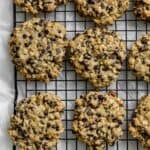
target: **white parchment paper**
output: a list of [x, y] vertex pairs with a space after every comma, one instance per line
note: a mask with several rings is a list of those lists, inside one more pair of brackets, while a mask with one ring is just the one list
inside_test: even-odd
[[[67, 61], [64, 65], [64, 70], [59, 77], [55, 80], [46, 85], [42, 83], [36, 82], [32, 82], [28, 83], [19, 75], [17, 75], [17, 81], [18, 95], [17, 100], [21, 100], [22, 98], [27, 97], [38, 92], [52, 91], [62, 97], [63, 100], [66, 106], [66, 110], [63, 116], [63, 120], [65, 128], [66, 129], [60, 140], [59, 144], [56, 147], [56, 149], [61, 150], [84, 150], [87, 148], [86, 145], [78, 141], [72, 133], [71, 129], [72, 119], [73, 118], [74, 100], [82, 94], [94, 88], [87, 82], [82, 79], [75, 73], [73, 68], [72, 68]], [[15, 91], [14, 88], [14, 68], [10, 60], [8, 53], [8, 41], [10, 33], [12, 29], [13, 23], [13, 15], [12, 0], [1, 0], [0, 5], [0, 150], [12, 150], [12, 145], [8, 137], [7, 133], [7, 129], [9, 122], [9, 117], [13, 112]], [[150, 85], [142, 81], [137, 81], [135, 77], [132, 74], [130, 70], [126, 67], [126, 63], [124, 63], [124, 66], [118, 80], [111, 85], [107, 88], [106, 88], [101, 91], [113, 90], [117, 92], [118, 96], [124, 99], [125, 106], [126, 110], [126, 118], [123, 126], [124, 130], [124, 135], [118, 143], [112, 147], [106, 148], [110, 150], [142, 150], [141, 146], [137, 141], [132, 139], [130, 135], [128, 135], [127, 131], [127, 124], [137, 103], [137, 101], [141, 96], [150, 92]], [[117, 21], [113, 25], [108, 28], [118, 31], [122, 37], [128, 49], [130, 49], [132, 43], [138, 38], [150, 31], [150, 24], [143, 21], [137, 20], [134, 16], [132, 10], [132, 1], [131, 6], [128, 12]], [[83, 32], [87, 27], [93, 26], [93, 22], [86, 20], [86, 21], [75, 13], [75, 9], [73, 4], [70, 3], [66, 6], [62, 6], [57, 9], [57, 12], [49, 13], [45, 15], [42, 14], [38, 17], [45, 17], [50, 20], [55, 21], [61, 22], [66, 26], [67, 30], [67, 35], [70, 40], [74, 36], [79, 32]], [[18, 24], [32, 17], [28, 14], [26, 15], [19, 10], [21, 9], [17, 9], [16, 19]]]
[[8, 39], [10, 32], [12, 28], [13, 21], [12, 12], [12, 5], [11, 0], [1, 0], [0, 5], [0, 149], [3, 150], [11, 150], [12, 148], [12, 144], [11, 144], [7, 135], [7, 129], [8, 125], [9, 117], [13, 110], [14, 91], [14, 84], [13, 67], [10, 61], [8, 54]]

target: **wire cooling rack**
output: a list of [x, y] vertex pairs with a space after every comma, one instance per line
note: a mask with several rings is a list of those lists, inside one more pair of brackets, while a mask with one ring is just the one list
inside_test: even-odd
[[[72, 132], [71, 126], [72, 122], [74, 107], [74, 100], [82, 94], [88, 91], [93, 90], [93, 87], [86, 81], [81, 78], [76, 74], [74, 70], [69, 64], [66, 59], [64, 62], [64, 69], [59, 77], [55, 80], [47, 84], [41, 83], [36, 81], [28, 82], [21, 77], [15, 70], [15, 90], [16, 88], [14, 107], [17, 101], [23, 98], [39, 92], [45, 92], [52, 91], [58, 95], [62, 98], [65, 104], [66, 108], [63, 116], [63, 120], [65, 128], [65, 132], [60, 139], [60, 141], [54, 149], [59, 150], [86, 150], [87, 146], [76, 139]], [[131, 117], [133, 111], [136, 106], [138, 100], [141, 96], [150, 92], [150, 85], [142, 81], [138, 80], [132, 75], [131, 70], [129, 70], [127, 66], [127, 62], [125, 62], [121, 73], [117, 81], [110, 86], [106, 88], [102, 89], [102, 91], [115, 90], [119, 97], [124, 99], [125, 106], [126, 110], [126, 118], [123, 125], [124, 133], [123, 137], [119, 141], [119, 142], [112, 147], [106, 146], [106, 150], [142, 150], [140, 144], [129, 135], [127, 127]], [[62, 22], [67, 28], [67, 35], [69, 39], [75, 36], [77, 33], [82, 32], [87, 28], [94, 25], [90, 20], [86, 20], [83, 18], [79, 17], [75, 10], [74, 4], [70, 3], [65, 6], [61, 6], [56, 11], [52, 13], [48, 13], [40, 14], [39, 17], [48, 19], [52, 21]], [[146, 22], [138, 20], [134, 17], [132, 8], [133, 4], [133, 0], [132, 0], [130, 9], [118, 20], [111, 26], [109, 28], [113, 30], [118, 31], [121, 35], [128, 49], [130, 49], [132, 43], [144, 34], [150, 31], [150, 24]], [[28, 14], [27, 14], [15, 6], [14, 7], [14, 26], [23, 22], [32, 17]], [[13, 150], [17, 149], [14, 145]]]

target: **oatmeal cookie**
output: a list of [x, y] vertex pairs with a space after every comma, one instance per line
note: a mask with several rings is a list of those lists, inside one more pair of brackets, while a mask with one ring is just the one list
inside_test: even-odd
[[134, 14], [139, 18], [143, 20], [150, 20], [150, 0], [137, 0], [135, 1], [134, 10]]
[[42, 81], [47, 82], [56, 78], [60, 73], [62, 69], [62, 62], [65, 54], [67, 43], [65, 36], [66, 36], [66, 30], [64, 26], [58, 23], [54, 22], [50, 22], [50, 21], [37, 18], [34, 18], [18, 26], [14, 29], [10, 39], [9, 46], [10, 44], [10, 54], [12, 57], [13, 62], [15, 65], [17, 70], [28, 80], [38, 80]]
[[142, 79], [147, 82], [150, 82], [150, 34], [147, 34], [145, 35], [134, 43], [130, 52], [129, 57], [129, 61], [128, 59], [129, 66], [133, 71], [133, 72], [137, 77]]
[[129, 4], [129, 0], [75, 0], [77, 10], [80, 14], [81, 16], [90, 17], [95, 23], [100, 24], [112, 24], [118, 17], [122, 16], [124, 12], [128, 9]]
[[136, 139], [140, 141], [144, 147], [146, 147], [150, 148], [150, 94], [145, 96], [144, 96], [141, 98], [139, 103], [133, 115], [131, 122], [129, 124], [129, 131], [132, 136]]
[[29, 12], [33, 14], [38, 14], [40, 12], [50, 12], [54, 11], [57, 7], [63, 4], [65, 4], [70, 0], [14, 0], [14, 2], [17, 6], [21, 7], [24, 11]]
[[80, 98], [77, 99], [75, 103], [75, 111], [73, 125], [73, 131], [79, 139], [87, 144], [90, 148], [92, 150], [92, 149], [97, 150], [101, 150], [103, 149], [106, 142], [110, 145], [113, 145], [122, 136], [123, 132], [121, 126], [123, 122], [125, 114], [125, 112], [123, 104], [123, 100], [117, 97], [116, 96], [114, 92], [111, 91], [106, 94], [105, 94], [98, 92], [89, 92], [89, 93], [85, 95], [81, 95]]
[[64, 109], [64, 105], [60, 98], [60, 97], [57, 96], [51, 93], [44, 94], [43, 92], [43, 94], [39, 94], [35, 96], [34, 95], [18, 103], [15, 110], [15, 115], [12, 116], [10, 122], [10, 126], [8, 131], [11, 138], [16, 145], [18, 145], [21, 150], [50, 150], [57, 142], [59, 138], [61, 133], [64, 131], [63, 124], [61, 120], [61, 116]]
[[105, 87], [111, 84], [111, 82], [115, 80], [118, 76], [121, 70], [122, 64], [126, 56], [126, 51], [125, 46], [116, 32], [110, 31], [106, 29], [101, 29], [97, 27], [95, 28], [91, 28], [81, 34], [76, 36], [72, 41], [71, 40], [69, 45], [70, 57], [70, 61], [73, 65], [75, 68], [76, 72], [80, 74], [83, 78], [87, 79], [95, 86], [93, 87], [100, 88]]

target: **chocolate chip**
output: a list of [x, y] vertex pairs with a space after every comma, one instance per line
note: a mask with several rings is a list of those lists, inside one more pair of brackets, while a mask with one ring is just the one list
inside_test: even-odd
[[27, 37], [27, 35], [25, 34], [23, 34], [23, 38], [26, 39]]
[[49, 30], [45, 30], [44, 32], [46, 35], [49, 34]]
[[102, 102], [107, 99], [102, 95], [98, 95], [99, 102], [100, 101]]
[[59, 30], [58, 29], [58, 33], [61, 33], [63, 31]]
[[38, 33], [38, 37], [42, 37], [42, 33]]
[[25, 48], [26, 47], [29, 47], [30, 44], [28, 43], [24, 43]]
[[32, 40], [33, 38], [32, 34], [31, 36], [30, 34], [29, 39]]

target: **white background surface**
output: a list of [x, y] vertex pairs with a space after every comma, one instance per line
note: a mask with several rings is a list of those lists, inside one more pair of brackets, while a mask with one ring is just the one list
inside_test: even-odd
[[10, 34], [11, 28], [12, 30], [13, 19], [12, 15], [13, 15], [12, 11], [12, 7], [11, 0], [1, 0], [0, 5], [0, 150], [11, 150], [12, 146], [8, 138], [7, 134], [7, 130], [10, 113], [12, 113], [13, 109], [14, 91], [14, 82], [13, 71], [13, 67], [10, 61], [10, 59], [8, 55], [8, 39]]
[[[60, 96], [61, 96], [64, 101], [66, 106], [66, 110], [63, 116], [64, 125], [66, 129], [64, 133], [61, 138], [60, 142], [57, 146], [57, 150], [85, 150], [86, 146], [78, 141], [77, 141], [75, 137], [71, 131], [72, 117], [73, 119], [74, 100], [80, 95], [94, 88], [87, 82], [86, 82], [77, 75], [75, 73], [73, 68], [67, 62], [64, 66], [65, 69], [57, 79], [56, 81], [53, 81], [46, 85], [42, 83], [36, 82], [32, 82], [28, 83], [22, 79], [18, 74], [17, 79], [18, 79], [17, 84], [19, 94], [17, 99], [19, 100], [34, 93], [44, 91], [53, 91]], [[7, 135], [7, 129], [10, 115], [13, 111], [14, 95], [14, 74], [13, 72], [14, 68], [11, 62], [8, 53], [8, 41], [10, 33], [12, 29], [13, 19], [12, 0], [1, 0], [0, 5], [0, 150], [12, 150], [12, 145]], [[131, 71], [127, 69], [124, 64], [123, 69], [117, 81], [107, 88], [104, 88], [103, 91], [110, 90], [118, 90], [117, 92], [118, 96], [124, 99], [125, 106], [126, 110], [126, 120], [130, 118], [139, 98], [143, 95], [149, 93], [150, 89], [150, 85], [142, 81], [136, 81], [136, 78], [132, 75]], [[119, 32], [126, 43], [128, 49], [130, 49], [132, 43], [138, 38], [150, 30], [150, 24], [142, 21], [136, 21], [132, 11], [131, 12], [132, 6], [129, 11], [124, 15], [116, 22], [110, 28]], [[80, 17], [74, 11], [74, 7], [72, 4], [68, 4], [66, 7], [62, 6], [57, 9], [57, 12], [48, 14], [45, 17], [53, 21], [58, 21], [66, 25], [68, 38], [73, 38], [77, 32], [82, 32], [94, 23], [87, 21]], [[124, 135], [120, 141], [113, 147], [109, 148], [109, 150], [137, 150], [137, 148], [142, 149], [139, 144], [124, 132]], [[26, 15], [19, 10], [16, 16], [18, 23], [30, 18], [30, 15]], [[127, 122], [125, 120], [123, 127], [125, 130], [127, 127]], [[44, 17], [41, 14], [40, 17]], [[138, 32], [135, 31], [138, 30]], [[126, 140], [129, 139], [129, 141]]]

